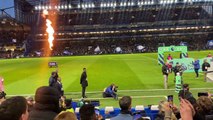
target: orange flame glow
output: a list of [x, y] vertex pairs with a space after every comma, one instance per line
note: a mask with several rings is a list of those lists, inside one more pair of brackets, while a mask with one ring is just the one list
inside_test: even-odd
[[47, 28], [46, 31], [48, 34], [48, 38], [49, 46], [50, 50], [52, 50], [54, 37], [53, 34], [54, 34], [54, 30], [51, 24], [53, 23], [48, 19], [46, 19], [46, 24]]
[[[54, 36], [54, 28], [53, 30], [51, 19], [50, 21], [47, 17], [46, 20], [46, 27], [47, 25], [46, 31], [48, 34], [48, 38], [49, 46], [50, 50], [52, 50], [54, 37], [53, 34]], [[46, 15], [48, 15], [48, 11], [46, 10], [44, 10], [43, 13], [44, 17]]]

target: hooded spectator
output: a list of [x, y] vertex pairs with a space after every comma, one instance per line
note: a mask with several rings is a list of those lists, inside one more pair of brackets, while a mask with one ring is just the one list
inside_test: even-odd
[[30, 112], [29, 120], [53, 120], [55, 117], [60, 111], [59, 106], [59, 102], [60, 96], [58, 92], [55, 88], [46, 86], [42, 86], [36, 90], [35, 97], [35, 105], [34, 109]]

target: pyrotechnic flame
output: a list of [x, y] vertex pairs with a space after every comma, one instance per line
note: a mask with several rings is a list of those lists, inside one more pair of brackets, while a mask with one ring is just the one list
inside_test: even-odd
[[54, 37], [53, 34], [54, 34], [54, 30], [51, 24], [53, 23], [48, 19], [46, 19], [46, 24], [47, 28], [46, 31], [48, 34], [48, 38], [49, 46], [50, 50], [52, 50]]
[[[47, 17], [46, 19], [46, 27], [47, 25], [46, 31], [48, 34], [48, 38], [49, 46], [50, 50], [52, 50], [54, 37], [53, 34], [54, 36], [54, 30], [51, 24], [52, 24], [51, 19], [50, 21]], [[46, 15], [48, 15], [48, 11], [46, 10], [44, 10], [43, 13], [44, 17]]]
[[48, 15], [48, 11], [47, 10], [43, 10], [43, 15]]

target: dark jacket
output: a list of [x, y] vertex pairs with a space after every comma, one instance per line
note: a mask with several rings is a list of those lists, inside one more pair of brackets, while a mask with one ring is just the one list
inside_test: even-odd
[[162, 66], [162, 71], [163, 75], [168, 75], [168, 67], [165, 65]]
[[202, 65], [202, 71], [207, 71], [206, 66], [207, 68], [211, 66], [210, 65], [208, 62], [204, 62]]
[[51, 111], [44, 111], [34, 110], [30, 112], [29, 116], [29, 120], [54, 120], [54, 119], [57, 115], [58, 113]]
[[53, 87], [58, 90], [58, 91], [61, 97], [62, 96], [64, 95], [63, 87], [61, 82], [58, 81], [54, 83]]
[[177, 74], [179, 72], [181, 76], [183, 71], [183, 70], [181, 66], [175, 66], [173, 69], [173, 70], [176, 76], [176, 72]]
[[49, 79], [49, 86], [52, 87], [56, 81], [56, 80], [52, 75]]
[[82, 86], [83, 87], [87, 87], [88, 85], [87, 79], [87, 75], [86, 72], [83, 72], [81, 75], [80, 83]]

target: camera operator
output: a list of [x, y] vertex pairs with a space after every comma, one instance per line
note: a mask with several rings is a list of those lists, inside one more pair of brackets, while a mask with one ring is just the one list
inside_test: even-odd
[[117, 93], [117, 88], [119, 87], [114, 84], [112, 84], [106, 88], [105, 89], [103, 93], [103, 97], [105, 98], [106, 97], [113, 97], [114, 99], [118, 99], [117, 95], [116, 91]]

